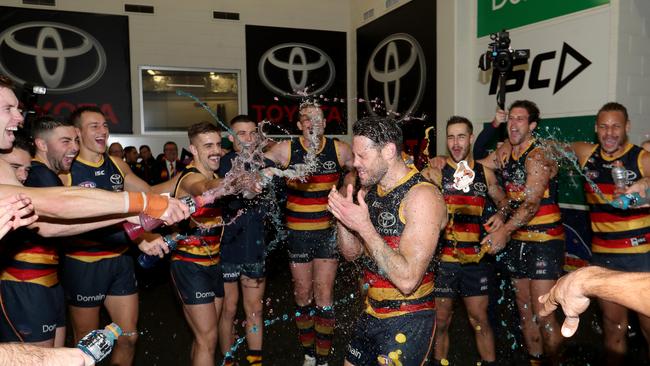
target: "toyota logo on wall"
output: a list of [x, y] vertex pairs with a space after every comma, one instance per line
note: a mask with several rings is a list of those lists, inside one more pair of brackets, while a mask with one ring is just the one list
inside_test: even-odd
[[324, 51], [317, 47], [303, 43], [283, 43], [268, 49], [261, 57], [258, 66], [258, 73], [263, 84], [271, 91], [279, 95], [296, 98], [301, 98], [308, 96], [317, 95], [328, 90], [334, 84], [336, 73], [333, 61]]
[[[370, 94], [371, 84], [379, 84], [383, 92], [382, 100], [387, 111], [392, 113], [409, 114], [414, 112], [419, 106], [423, 99], [426, 86], [426, 67], [423, 49], [415, 38], [405, 33], [397, 33], [387, 37], [378, 44], [369, 57], [364, 78], [364, 96], [366, 105], [371, 114], [375, 115], [374, 108], [370, 101], [377, 96]], [[403, 98], [404, 93], [413, 94]], [[411, 103], [402, 103], [408, 98]], [[408, 78], [409, 84], [403, 82]], [[412, 85], [411, 81], [418, 85]]]
[[[57, 94], [65, 94], [82, 90], [93, 85], [102, 77], [107, 65], [106, 53], [100, 43], [89, 33], [76, 27], [60, 23], [39, 21], [22, 23], [8, 28], [0, 34], [0, 71], [20, 85], [30, 82], [41, 83], [47, 87], [48, 93]], [[2, 55], [6, 53], [12, 53], [34, 64], [34, 71], [20, 73], [15, 71]], [[70, 68], [87, 67], [91, 65], [87, 73], [75, 80], [65, 71]], [[38, 74], [41, 80], [30, 80]]]

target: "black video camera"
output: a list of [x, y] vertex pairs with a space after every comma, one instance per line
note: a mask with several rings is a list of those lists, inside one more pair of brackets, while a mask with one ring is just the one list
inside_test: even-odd
[[495, 70], [500, 73], [505, 73], [509, 72], [516, 61], [526, 61], [530, 55], [530, 50], [528, 49], [513, 50], [510, 46], [511, 42], [508, 31], [504, 30], [500, 32], [491, 34], [490, 38], [493, 42], [489, 44], [488, 51], [480, 56], [479, 63], [479, 68], [485, 72], [493, 66]]
[[23, 126], [27, 131], [31, 127], [31, 123], [38, 117], [37, 114], [36, 108], [39, 96], [46, 94], [47, 90], [44, 86], [37, 85], [30, 83], [25, 83], [23, 86], [21, 95], [20, 100], [22, 105], [24, 122], [23, 121]]

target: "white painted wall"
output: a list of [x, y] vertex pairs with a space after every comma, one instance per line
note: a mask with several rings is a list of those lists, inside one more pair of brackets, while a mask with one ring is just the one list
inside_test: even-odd
[[[118, 141], [124, 145], [139, 145], [146, 141], [154, 152], [162, 152], [164, 141], [173, 140], [180, 146], [187, 146], [186, 134], [153, 135], [141, 136], [140, 92], [138, 66], [142, 65], [228, 69], [241, 70], [242, 112], [247, 111], [246, 86], [245, 24], [340, 31], [350, 31], [350, 0], [219, 0], [195, 0], [180, 2], [173, 0], [93, 1], [83, 0], [57, 0], [55, 7], [23, 5], [21, 0], [1, 0], [2, 5], [50, 10], [75, 11], [122, 15], [128, 15], [129, 21], [133, 119], [133, 135], [114, 135], [109, 142]], [[155, 14], [126, 13], [123, 8], [125, 3], [155, 6]], [[239, 12], [241, 17], [239, 21], [213, 19], [213, 11]], [[353, 53], [348, 41], [348, 55]]]

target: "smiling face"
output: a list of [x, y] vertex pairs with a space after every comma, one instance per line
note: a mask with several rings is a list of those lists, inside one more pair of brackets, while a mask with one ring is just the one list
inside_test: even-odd
[[512, 146], [517, 146], [529, 140], [532, 136], [532, 132], [537, 125], [537, 122], [529, 122], [529, 112], [524, 108], [520, 107], [516, 107], [511, 109], [510, 113], [509, 113], [507, 125], [509, 141]]
[[11, 149], [12, 146], [15, 139], [14, 133], [23, 122], [22, 112], [19, 108], [19, 103], [17, 98], [13, 91], [9, 88], [0, 86], [0, 131], [3, 131], [0, 135], [0, 149]]
[[[37, 138], [36, 144], [38, 149], [45, 153], [45, 157], [51, 169], [58, 173], [62, 172], [66, 172], [70, 170], [71, 165], [79, 151], [79, 138], [73, 126], [59, 126], [45, 135], [43, 138]], [[38, 141], [42, 139], [42, 143]]]
[[243, 151], [241, 150], [252, 148], [258, 137], [257, 126], [254, 122], [237, 122], [230, 127], [234, 133], [236, 138], [230, 135], [228, 136], [229, 140], [233, 143], [234, 150], [237, 152]]
[[189, 148], [193, 155], [195, 164], [200, 164], [208, 171], [216, 171], [219, 167], [221, 155], [221, 136], [219, 132], [209, 132], [198, 134], [192, 138]]
[[82, 150], [85, 149], [98, 154], [103, 154], [106, 150], [106, 145], [109, 135], [108, 124], [104, 116], [100, 113], [89, 111], [85, 111], [80, 115], [79, 131], [80, 141]]
[[606, 153], [612, 155], [622, 151], [625, 147], [627, 140], [627, 133], [629, 130], [630, 126], [622, 111], [603, 111], [598, 114], [595, 129], [602, 150]]

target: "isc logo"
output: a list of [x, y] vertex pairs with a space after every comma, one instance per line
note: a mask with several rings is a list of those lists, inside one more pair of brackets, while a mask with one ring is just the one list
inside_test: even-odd
[[[552, 86], [554, 95], [586, 69], [592, 62], [567, 43], [564, 43], [560, 52], [558, 68], [555, 74], [555, 79]], [[551, 79], [547, 78], [542, 78], [541, 75], [550, 73], [546, 70], [545, 74], [541, 72], [546, 62], [552, 60], [556, 59], [557, 55], [556, 51], [537, 54], [530, 63], [530, 68], [528, 82], [528, 87], [530, 90], [547, 88], [551, 87]], [[513, 92], [521, 90], [525, 85], [526, 70], [522, 69], [516, 69], [508, 73], [507, 79], [506, 92]], [[498, 85], [498, 77], [492, 77], [489, 93], [491, 95], [496, 93]], [[566, 63], [568, 56], [573, 59], [572, 64], [579, 64], [572, 71], [565, 70]]]
[[522, 0], [492, 0], [492, 11], [494, 11], [498, 10], [502, 8], [509, 2], [513, 5], [517, 5]]

